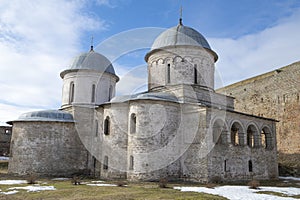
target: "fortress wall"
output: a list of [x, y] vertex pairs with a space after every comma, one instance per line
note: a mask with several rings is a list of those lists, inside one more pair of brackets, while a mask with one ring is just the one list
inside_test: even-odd
[[298, 168], [298, 172], [299, 174], [300, 163], [298, 162], [300, 159], [300, 106], [300, 62], [296, 62], [288, 66], [272, 71], [268, 73], [239, 82], [217, 90], [217, 92], [229, 95], [230, 96], [235, 97], [235, 106], [236, 110], [264, 117], [273, 118], [279, 121], [276, 125], [277, 139], [277, 143], [279, 155], [279, 163], [288, 167]]

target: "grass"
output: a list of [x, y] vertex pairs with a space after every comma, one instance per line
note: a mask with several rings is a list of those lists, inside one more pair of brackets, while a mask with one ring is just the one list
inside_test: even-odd
[[[42, 182], [47, 182], [47, 185], [52, 185], [57, 189], [54, 191], [48, 191], [34, 192], [20, 191], [19, 193], [12, 195], [0, 195], [0, 200], [4, 199], [11, 200], [43, 199], [48, 200], [56, 199], [65, 200], [77, 200], [81, 199], [90, 200], [95, 200], [99, 199], [108, 200], [131, 200], [135, 199], [139, 200], [145, 199], [150, 200], [154, 200], [158, 199], [167, 200], [171, 199], [180, 200], [186, 199], [189, 200], [200, 200], [205, 199], [218, 200], [225, 199], [225, 198], [213, 195], [191, 192], [182, 192], [172, 189], [172, 184], [167, 184], [170, 186], [167, 188], [159, 188], [157, 183], [132, 183], [125, 187], [102, 187], [82, 185], [72, 185], [70, 181], [53, 181], [44, 179]], [[15, 186], [0, 186], [0, 190], [5, 191], [9, 188]], [[89, 180], [83, 180], [86, 181], [91, 181]]]
[[0, 173], [4, 173], [3, 174], [7, 173], [8, 163], [8, 161], [4, 161], [0, 160]]

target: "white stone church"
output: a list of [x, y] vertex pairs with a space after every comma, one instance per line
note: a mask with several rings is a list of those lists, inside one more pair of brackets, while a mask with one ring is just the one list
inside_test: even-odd
[[217, 54], [212, 49], [205, 38], [196, 30], [182, 24], [182, 19], [178, 25], [168, 29], [160, 34], [154, 41], [151, 50], [144, 56], [148, 66], [148, 91], [132, 95], [122, 96], [115, 96], [115, 89], [119, 78], [116, 74], [113, 66], [107, 58], [91, 48], [89, 52], [78, 55], [68, 68], [59, 74], [63, 80], [62, 104], [60, 110], [49, 110], [26, 113], [14, 121], [10, 122], [13, 126], [9, 167], [9, 172], [21, 175], [34, 173], [39, 175], [62, 176], [70, 176], [83, 173], [106, 179], [121, 179], [146, 181], [164, 178], [171, 180], [184, 180], [200, 182], [208, 182], [217, 179], [228, 181], [235, 181], [253, 179], [273, 179], [278, 177], [276, 146], [275, 120], [234, 111], [234, 98], [214, 92], [214, 64], [218, 58]]

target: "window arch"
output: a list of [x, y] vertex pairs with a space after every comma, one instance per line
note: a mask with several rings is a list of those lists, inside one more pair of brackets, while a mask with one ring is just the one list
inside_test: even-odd
[[194, 64], [194, 84], [198, 84], [198, 75], [197, 64]]
[[249, 125], [247, 129], [247, 145], [252, 148], [257, 147], [261, 146], [259, 144], [259, 142], [258, 133], [257, 128], [253, 125]]
[[272, 139], [272, 135], [270, 129], [268, 127], [264, 127], [261, 132], [261, 146], [266, 149], [271, 149], [273, 148]]
[[111, 84], [109, 88], [109, 94], [108, 92], [109, 97], [108, 95], [108, 100], [109, 102], [112, 98], [113, 94], [113, 88]]
[[236, 122], [234, 122], [231, 127], [231, 143], [234, 145], [244, 145], [244, 136], [243, 129], [240, 123]]
[[109, 135], [110, 133], [110, 120], [109, 116], [107, 116], [104, 121], [104, 135]]
[[253, 164], [251, 160], [249, 160], [248, 163], [248, 170], [249, 172], [253, 172]]
[[134, 166], [134, 158], [131, 154], [129, 164], [129, 169], [132, 170], [133, 170]]
[[75, 85], [73, 81], [70, 83], [69, 94], [69, 102], [70, 104], [74, 102], [74, 99]]
[[136, 133], [136, 114], [134, 113], [133, 112], [130, 116], [130, 133]]
[[171, 76], [170, 78], [171, 71], [171, 67], [170, 64], [167, 64], [167, 83], [170, 83]]
[[95, 103], [95, 97], [96, 87], [94, 83], [92, 86], [91, 100], [92, 103]]
[[104, 156], [103, 167], [104, 170], [107, 170], [108, 168], [108, 156]]
[[215, 121], [213, 125], [213, 142], [216, 144], [226, 144], [227, 142], [227, 129], [225, 123], [221, 120], [219, 119]]
[[95, 135], [97, 138], [98, 135], [98, 130], [99, 132], [98, 128], [99, 130], [98, 125], [98, 120], [95, 120]]

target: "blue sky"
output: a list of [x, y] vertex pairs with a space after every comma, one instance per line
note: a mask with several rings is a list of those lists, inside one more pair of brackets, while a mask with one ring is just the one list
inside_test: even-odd
[[[0, 85], [0, 124], [18, 117], [21, 113], [33, 110], [48, 109], [56, 109], [60, 107], [62, 82], [59, 76], [60, 72], [65, 69], [72, 58], [82, 52], [89, 50], [91, 36], [93, 35], [95, 48], [101, 53], [113, 59], [116, 71], [121, 80], [117, 87], [118, 94], [133, 93], [144, 87], [147, 81], [146, 66], [144, 60], [144, 55], [149, 49], [156, 35], [164, 29], [177, 25], [181, 4], [183, 8], [183, 24], [191, 27], [202, 33], [219, 56], [216, 66], [217, 87], [230, 84], [292, 63], [300, 60], [300, 0], [294, 0], [132, 0], [51, 0], [47, 1], [39, 0], [34, 1], [26, 0], [0, 0], [0, 72], [1, 76]], [[129, 38], [120, 42], [120, 38]]]

